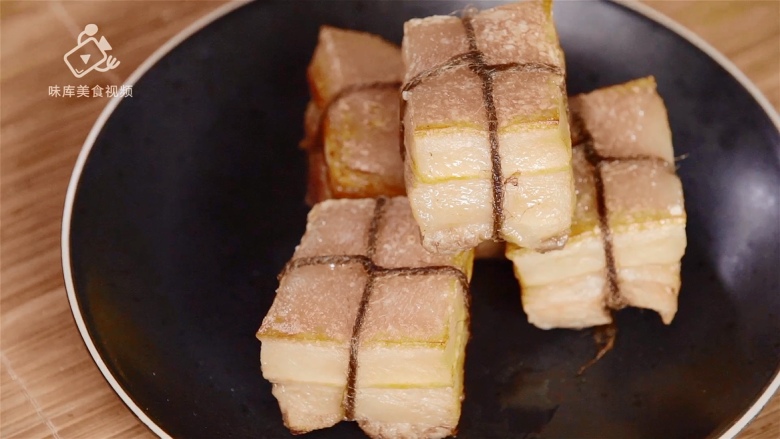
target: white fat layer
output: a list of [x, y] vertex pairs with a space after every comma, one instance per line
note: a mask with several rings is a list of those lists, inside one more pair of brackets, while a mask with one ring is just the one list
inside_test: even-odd
[[[362, 347], [360, 351], [355, 409], [355, 417], [369, 435], [378, 436], [379, 432], [402, 431], [408, 433], [410, 438], [442, 438], [452, 434], [459, 420], [463, 390], [463, 370], [466, 344], [469, 336], [466, 319], [467, 313], [464, 300], [457, 300], [454, 304], [446, 345], [437, 349], [431, 348], [374, 345]], [[286, 426], [294, 431], [305, 432], [334, 425], [344, 417], [342, 405], [346, 384], [346, 363], [338, 374], [333, 369], [344, 361], [343, 354], [332, 354], [339, 348], [327, 343], [315, 343], [272, 339], [264, 339], [261, 356], [264, 376], [274, 384], [273, 393], [279, 402]], [[320, 373], [321, 368], [331, 375], [331, 384], [316, 383], [326, 376]], [[295, 361], [290, 360], [289, 356], [297, 357]]]
[[[608, 289], [605, 270], [598, 272], [575, 277], [541, 286], [522, 287], [522, 304], [530, 322], [541, 329], [562, 328], [578, 329], [610, 323], [612, 318], [604, 306]], [[654, 264], [632, 267], [619, 268], [617, 272], [619, 289], [622, 298], [631, 306], [657, 311], [665, 324], [670, 324], [677, 312], [677, 301], [680, 285], [680, 262], [668, 264]]]
[[[433, 184], [422, 183], [409, 173], [407, 164], [407, 189], [414, 216], [421, 229], [424, 246], [431, 251], [449, 253], [471, 248], [491, 238], [493, 229], [493, 189], [490, 179], [451, 180]], [[507, 241], [520, 245], [533, 248], [550, 238], [566, 233], [570, 227], [573, 210], [573, 182], [571, 170], [567, 169], [558, 172], [536, 175], [513, 175], [504, 182], [504, 209], [505, 219], [501, 234]]]
[[600, 273], [573, 278], [543, 286], [531, 287], [524, 287], [521, 292], [522, 304], [530, 323], [542, 329], [561, 328], [570, 328], [577, 329], [611, 323], [611, 317], [604, 308], [605, 276]]
[[309, 384], [289, 383], [273, 384], [272, 393], [279, 403], [283, 418], [286, 427], [296, 432], [305, 432], [330, 427], [341, 421], [344, 416], [343, 410], [341, 405], [343, 397], [343, 389], [334, 387]]
[[[517, 274], [523, 288], [542, 286], [591, 273], [602, 272], [606, 267], [604, 249], [601, 234], [589, 233], [572, 238], [563, 249], [544, 253], [535, 252], [524, 249], [510, 250], [507, 255], [515, 264]], [[653, 225], [642, 226], [613, 231], [613, 249], [617, 268], [636, 267], [647, 265], [669, 264], [678, 262], [683, 256], [687, 244], [684, 224]]]

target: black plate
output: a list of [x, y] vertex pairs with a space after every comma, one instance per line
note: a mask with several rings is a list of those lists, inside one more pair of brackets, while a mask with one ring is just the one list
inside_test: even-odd
[[[63, 235], [66, 278], [76, 319], [98, 365], [127, 404], [159, 434], [190, 438], [288, 438], [269, 385], [261, 376], [255, 332], [274, 297], [278, 273], [300, 239], [305, 226], [305, 161], [297, 144], [302, 135], [302, 117], [308, 95], [305, 72], [321, 23], [370, 31], [400, 43], [404, 20], [462, 8], [467, 2], [294, 2], [255, 2], [219, 18], [166, 54], [135, 83], [134, 94], [104, 114], [86, 145], [69, 190]], [[742, 426], [761, 404], [756, 402], [777, 373], [780, 362], [780, 134], [770, 117], [743, 85], [704, 52], [660, 24], [617, 4], [588, 2], [558, 2], [555, 13], [569, 67], [569, 92], [577, 93], [647, 75], [655, 75], [669, 111], [677, 154], [690, 154], [679, 168], [687, 199], [689, 245], [684, 261], [679, 313], [672, 326], [664, 326], [656, 314], [631, 309], [618, 313], [619, 336], [614, 350], [579, 379], [574, 373], [595, 352], [589, 331], [539, 330], [526, 323], [509, 263], [477, 262], [473, 286], [473, 337], [468, 347], [465, 404], [458, 438], [519, 438], [538, 435], [547, 438], [692, 438], [721, 435], [739, 420]], [[353, 423], [309, 434], [310, 438], [364, 438]]]

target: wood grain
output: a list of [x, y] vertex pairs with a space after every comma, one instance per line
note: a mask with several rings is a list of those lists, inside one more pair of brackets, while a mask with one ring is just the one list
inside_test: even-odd
[[[143, 1], [85, 2], [4, 2], [0, 2], [0, 211], [0, 233], [0, 438], [150, 438], [154, 435], [122, 404], [98, 371], [81, 340], [68, 307], [60, 262], [60, 223], [66, 189], [76, 157], [89, 130], [108, 98], [49, 98], [49, 85], [118, 85], [160, 45], [201, 16], [219, 6], [221, 2]], [[780, 1], [654, 1], [649, 4], [694, 31], [726, 55], [757, 84], [776, 109], [780, 107]], [[115, 46], [122, 65], [109, 73], [76, 80], [62, 65], [62, 58], [86, 23], [98, 23], [102, 32]], [[739, 435], [739, 439], [780, 438], [780, 398], [778, 394], [748, 428]]]

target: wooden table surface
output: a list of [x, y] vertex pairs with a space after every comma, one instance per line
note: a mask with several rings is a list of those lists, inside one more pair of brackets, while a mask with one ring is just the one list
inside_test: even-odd
[[[78, 152], [108, 97], [49, 97], [49, 87], [76, 84], [93, 86], [121, 85], [131, 72], [160, 45], [195, 20], [219, 6], [219, 2], [148, 1], [82, 2], [25, 2], [1, 1], [0, 6], [0, 135], [1, 255], [0, 300], [0, 375], [0, 438], [108, 438], [153, 437], [152, 433], [125, 407], [100, 374], [82, 342], [68, 306], [60, 261], [60, 226], [66, 189]], [[759, 87], [776, 109], [780, 106], [780, 1], [673, 1], [649, 2], [652, 6], [693, 30], [732, 60]], [[74, 40], [87, 23], [97, 23], [122, 63], [115, 70], [74, 81], [73, 75], [62, 65], [62, 55], [74, 46]], [[778, 394], [739, 437], [743, 439], [780, 438], [780, 398]]]

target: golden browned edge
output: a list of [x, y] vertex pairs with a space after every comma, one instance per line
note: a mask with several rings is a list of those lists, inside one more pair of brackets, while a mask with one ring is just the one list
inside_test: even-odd
[[[331, 152], [330, 158], [325, 152], [324, 145], [327, 141], [328, 134], [324, 129], [327, 125], [328, 114], [324, 114], [319, 125], [315, 128], [317, 138], [304, 138], [300, 145], [307, 151], [308, 159], [308, 177], [306, 203], [311, 206], [327, 199], [350, 198], [375, 198], [383, 195], [390, 197], [406, 194], [405, 185], [395, 186], [387, 182], [381, 176], [337, 165], [337, 161]], [[325, 76], [318, 64], [312, 60], [307, 71], [307, 79], [312, 100], [320, 111], [328, 107], [329, 103], [326, 99], [318, 90], [317, 84], [327, 83]], [[346, 185], [338, 183], [347, 175], [351, 176], [356, 185]], [[398, 46], [388, 41], [393, 46]]]

